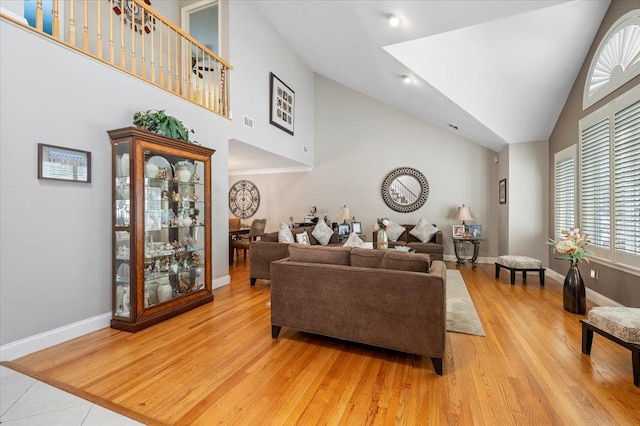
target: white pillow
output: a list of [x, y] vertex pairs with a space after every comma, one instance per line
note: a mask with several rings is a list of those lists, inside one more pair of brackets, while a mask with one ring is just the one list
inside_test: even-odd
[[283, 243], [285, 243], [289, 244], [294, 242], [294, 238], [290, 228], [288, 226], [285, 222], [281, 222], [280, 228], [278, 234], [278, 242]]
[[354, 232], [352, 232], [349, 237], [348, 239], [343, 246], [344, 247], [352, 247], [365, 248], [369, 248], [367, 244]]
[[388, 237], [390, 242], [396, 242], [398, 239], [406, 229], [406, 228], [390, 220], [386, 230], [386, 233]]
[[327, 245], [329, 242], [333, 234], [333, 230], [323, 221], [325, 220], [319, 220], [312, 232], [313, 237], [322, 245]]
[[412, 229], [409, 233], [417, 238], [424, 243], [429, 242], [433, 237], [439, 230], [439, 229], [434, 226], [425, 218], [421, 218], [417, 225]]
[[304, 232], [296, 234], [295, 239], [296, 237], [296, 242], [303, 245], [310, 245], [310, 242], [309, 237], [306, 230]]

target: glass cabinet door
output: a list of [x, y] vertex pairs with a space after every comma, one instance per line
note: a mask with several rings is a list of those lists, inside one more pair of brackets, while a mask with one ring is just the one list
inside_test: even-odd
[[131, 316], [130, 292], [132, 271], [131, 266], [131, 239], [130, 224], [131, 216], [130, 157], [129, 151], [130, 145], [127, 141], [115, 146], [116, 155], [115, 159], [114, 205], [115, 210], [114, 245], [115, 251], [114, 255], [116, 272], [115, 277], [115, 316], [127, 318]]
[[205, 286], [204, 228], [205, 206], [204, 187], [198, 172], [204, 170], [204, 163], [145, 150], [144, 155], [144, 292], [144, 309], [196, 292]]

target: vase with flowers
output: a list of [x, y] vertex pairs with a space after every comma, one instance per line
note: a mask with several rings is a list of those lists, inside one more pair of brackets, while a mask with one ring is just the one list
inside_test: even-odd
[[389, 225], [389, 220], [386, 218], [378, 218], [376, 223], [374, 226], [374, 231], [377, 231], [377, 243], [376, 247], [379, 249], [388, 249], [388, 237], [386, 233], [386, 230]]
[[584, 315], [586, 312], [586, 292], [583, 279], [578, 268], [578, 263], [583, 260], [588, 262], [586, 255], [591, 255], [594, 253], [586, 248], [588, 244], [587, 234], [580, 234], [578, 227], [570, 231], [562, 231], [563, 237], [557, 240], [549, 239], [547, 244], [551, 246], [554, 254], [557, 254], [556, 259], [570, 260], [571, 265], [564, 281], [563, 292], [563, 299], [564, 309], [569, 312]]

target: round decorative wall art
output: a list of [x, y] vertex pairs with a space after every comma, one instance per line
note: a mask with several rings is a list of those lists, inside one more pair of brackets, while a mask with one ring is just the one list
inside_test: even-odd
[[252, 217], [258, 210], [260, 203], [260, 194], [256, 186], [253, 182], [246, 180], [241, 180], [232, 185], [229, 191], [229, 207], [233, 215], [239, 218], [244, 219]]
[[381, 191], [384, 202], [394, 211], [406, 213], [415, 211], [421, 207], [426, 203], [429, 193], [429, 185], [425, 176], [418, 170], [408, 167], [402, 167], [394, 170], [386, 176], [383, 182]]

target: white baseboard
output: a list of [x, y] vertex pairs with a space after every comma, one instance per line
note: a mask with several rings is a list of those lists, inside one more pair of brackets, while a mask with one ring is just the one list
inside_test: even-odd
[[[587, 299], [591, 301], [595, 304], [599, 306], [625, 306], [589, 288], [586, 288], [586, 295]], [[555, 271], [550, 269], [546, 269], [545, 276], [549, 277], [563, 284], [566, 276]]]
[[[476, 261], [476, 263], [486, 264], [490, 264], [495, 263], [496, 259], [495, 257], [478, 257]], [[443, 255], [444, 262], [445, 261], [457, 261], [457, 259], [455, 255]], [[465, 261], [466, 264], [469, 261]]]
[[221, 287], [225, 285], [230, 284], [230, 275], [225, 275], [225, 276], [217, 278], [212, 281], [212, 287], [213, 289]]
[[[32, 336], [0, 346], [0, 361], [10, 361], [26, 355], [58, 344], [103, 328], [109, 327], [112, 316], [111, 312], [84, 320]], [[230, 276], [228, 275], [213, 280], [212, 285], [213, 288], [221, 287], [230, 283]]]
[[0, 346], [0, 361], [9, 361], [63, 342], [109, 326], [112, 316], [111, 312], [103, 314], [55, 329]]

